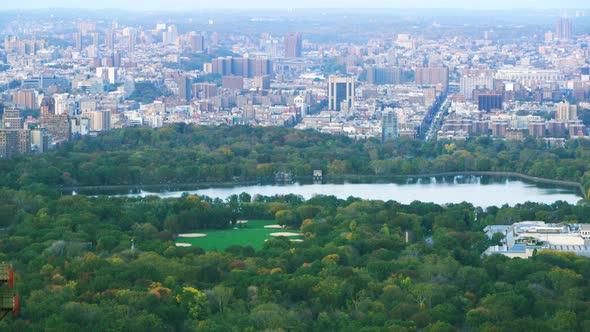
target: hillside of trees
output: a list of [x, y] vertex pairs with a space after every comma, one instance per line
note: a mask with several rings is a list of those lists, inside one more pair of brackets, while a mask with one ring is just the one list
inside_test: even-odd
[[313, 169], [322, 169], [328, 176], [361, 175], [393, 176], [442, 172], [493, 171], [517, 172], [531, 176], [579, 182], [590, 190], [590, 140], [570, 140], [561, 148], [549, 148], [542, 140], [509, 141], [475, 138], [462, 142], [439, 141], [426, 143], [416, 140], [399, 139], [382, 144], [375, 140], [353, 140], [347, 137], [283, 128], [255, 128], [242, 126], [198, 127], [181, 124], [156, 129], [134, 128], [109, 131], [96, 138], [87, 138], [66, 144], [63, 148], [38, 156], [25, 156], [11, 160], [0, 160], [0, 185], [17, 189], [40, 183], [52, 186], [123, 185], [242, 181], [270, 178], [276, 171], [289, 171], [298, 176], [311, 176]]

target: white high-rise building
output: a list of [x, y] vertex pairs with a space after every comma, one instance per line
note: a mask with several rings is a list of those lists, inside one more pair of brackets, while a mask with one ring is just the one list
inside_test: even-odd
[[460, 93], [464, 96], [466, 100], [473, 100], [473, 91], [481, 89], [494, 90], [494, 78], [491, 76], [462, 76], [460, 83]]
[[355, 81], [353, 77], [340, 77], [332, 75], [328, 79], [328, 96], [329, 104], [328, 109], [335, 111], [342, 111], [347, 112], [351, 111], [354, 105], [355, 87]]

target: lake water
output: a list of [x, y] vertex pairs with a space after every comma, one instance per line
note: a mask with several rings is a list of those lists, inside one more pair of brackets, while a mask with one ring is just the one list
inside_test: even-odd
[[438, 204], [468, 202], [480, 207], [499, 206], [506, 204], [513, 205], [529, 201], [550, 204], [560, 200], [574, 204], [583, 198], [577, 189], [540, 184], [527, 183], [520, 180], [508, 178], [493, 178], [485, 176], [456, 176], [451, 177], [407, 179], [401, 182], [359, 183], [344, 182], [340, 183], [317, 184], [257, 185], [225, 187], [216, 187], [193, 190], [158, 192], [152, 192], [141, 190], [127, 194], [122, 196], [144, 196], [155, 195], [162, 197], [178, 197], [186, 192], [192, 194], [224, 199], [232, 195], [245, 192], [253, 196], [258, 195], [268, 196], [290, 194], [302, 195], [306, 200], [316, 195], [333, 195], [344, 200], [350, 196], [374, 200], [394, 200], [407, 205], [413, 201], [433, 202]]

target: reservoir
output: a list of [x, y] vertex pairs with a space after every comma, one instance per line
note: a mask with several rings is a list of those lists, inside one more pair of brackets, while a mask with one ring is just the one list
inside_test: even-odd
[[304, 183], [298, 183], [283, 185], [241, 185], [203, 188], [192, 190], [149, 191], [138, 189], [116, 196], [142, 197], [154, 195], [164, 198], [173, 197], [179, 197], [184, 193], [208, 196], [212, 198], [225, 199], [232, 195], [238, 195], [245, 192], [253, 197], [257, 195], [270, 196], [292, 194], [299, 195], [306, 199], [310, 198], [316, 195], [333, 195], [344, 200], [351, 196], [371, 200], [393, 200], [404, 204], [408, 204], [414, 201], [431, 202], [439, 204], [468, 202], [480, 207], [499, 206], [506, 204], [511, 206], [529, 201], [533, 202], [551, 204], [557, 201], [565, 201], [571, 204], [575, 204], [583, 198], [578, 189], [535, 183], [528, 183], [518, 179], [501, 177], [479, 176], [451, 176], [449, 177], [411, 178], [400, 180], [380, 180], [369, 183], [365, 182], [356, 183], [352, 181], [346, 181], [322, 184]]

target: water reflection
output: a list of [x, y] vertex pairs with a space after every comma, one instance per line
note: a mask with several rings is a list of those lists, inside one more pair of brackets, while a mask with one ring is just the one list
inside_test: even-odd
[[468, 202], [480, 207], [511, 205], [528, 201], [550, 204], [560, 200], [574, 204], [582, 198], [576, 188], [565, 188], [542, 184], [533, 184], [510, 178], [482, 176], [448, 176], [444, 177], [410, 178], [404, 179], [385, 179], [375, 180], [370, 183], [360, 180], [335, 182], [326, 184], [300, 183], [279, 186], [262, 184], [256, 185], [203, 188], [194, 190], [176, 190], [170, 187], [168, 191], [153, 192], [136, 188], [127, 193], [100, 192], [103, 194], [121, 194], [125, 196], [143, 196], [156, 195], [162, 197], [180, 197], [185, 191], [191, 194], [202, 195], [224, 199], [232, 195], [246, 192], [253, 196], [258, 195], [271, 196], [275, 195], [296, 194], [308, 199], [316, 195], [333, 195], [343, 199], [353, 196], [365, 199], [393, 200], [406, 204], [416, 201], [433, 202], [438, 204]]

